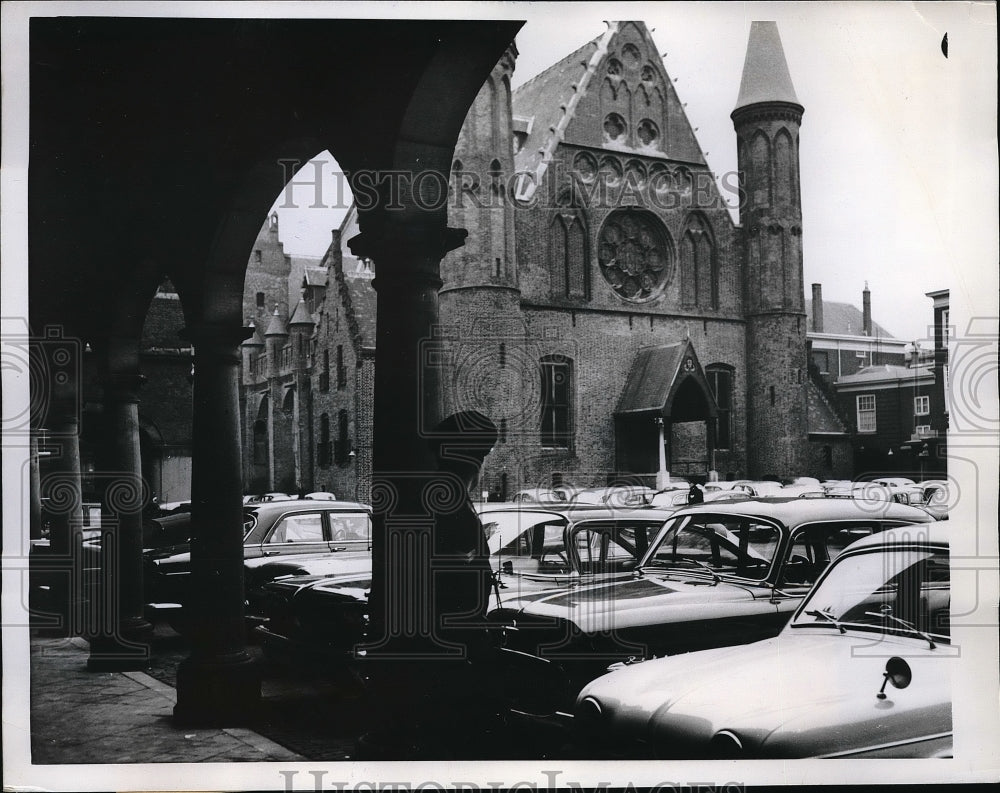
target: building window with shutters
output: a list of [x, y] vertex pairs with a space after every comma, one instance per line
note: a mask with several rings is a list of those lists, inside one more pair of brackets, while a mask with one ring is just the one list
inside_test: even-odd
[[544, 356], [540, 361], [541, 381], [541, 417], [540, 438], [542, 447], [561, 448], [570, 448], [572, 437], [572, 361], [563, 355]]
[[858, 395], [856, 399], [857, 413], [857, 431], [860, 433], [872, 433], [876, 432], [876, 403], [874, 394]]
[[732, 402], [733, 372], [732, 368], [722, 365], [713, 365], [706, 368], [707, 379], [718, 408], [717, 414], [715, 448], [720, 449], [729, 449], [732, 445]]

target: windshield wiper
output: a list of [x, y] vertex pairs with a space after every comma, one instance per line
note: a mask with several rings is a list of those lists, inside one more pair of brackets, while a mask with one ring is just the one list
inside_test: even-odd
[[936, 643], [929, 634], [922, 631], [913, 623], [907, 620], [900, 618], [888, 613], [877, 612], [865, 612], [866, 616], [878, 617], [891, 620], [914, 632], [929, 643], [930, 649], [936, 649]]
[[709, 573], [713, 580], [711, 585], [714, 586], [718, 585], [723, 579], [718, 573], [707, 564], [697, 559], [684, 558], [677, 561], [691, 563], [703, 569]]
[[839, 629], [840, 633], [842, 634], [846, 633], [846, 629], [843, 626], [829, 611], [823, 610], [808, 610], [804, 612], [807, 616], [817, 616], [825, 619]]

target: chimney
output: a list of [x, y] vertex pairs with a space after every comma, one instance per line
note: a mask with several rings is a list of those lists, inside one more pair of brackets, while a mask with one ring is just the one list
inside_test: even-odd
[[824, 324], [822, 294], [822, 287], [820, 283], [812, 283], [812, 330], [818, 333], [822, 333]]
[[866, 280], [863, 292], [863, 334], [867, 336], [872, 336], [871, 301], [868, 283]]

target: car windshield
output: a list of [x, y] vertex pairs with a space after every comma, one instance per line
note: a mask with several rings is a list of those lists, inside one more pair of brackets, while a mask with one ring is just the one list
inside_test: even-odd
[[910, 547], [888, 548], [874, 547], [866, 551], [839, 558], [830, 568], [826, 576], [805, 600], [790, 625], [794, 628], [828, 625], [843, 631], [848, 628], [873, 632], [926, 636], [947, 640], [950, 634], [950, 578], [948, 552], [942, 549], [923, 549]]
[[257, 524], [257, 509], [244, 509], [243, 515], [244, 539], [247, 538]]
[[533, 572], [570, 572], [565, 543], [565, 529], [568, 524], [567, 519], [555, 513], [518, 510], [483, 512], [480, 516], [487, 538], [488, 545], [495, 567], [498, 563], [511, 562], [515, 572], [526, 565], [531, 567]]
[[642, 569], [661, 571], [668, 570], [699, 575], [732, 576], [757, 580], [767, 577], [781, 534], [776, 526], [759, 519], [743, 516], [706, 514], [682, 516], [670, 520], [658, 543], [644, 559]]

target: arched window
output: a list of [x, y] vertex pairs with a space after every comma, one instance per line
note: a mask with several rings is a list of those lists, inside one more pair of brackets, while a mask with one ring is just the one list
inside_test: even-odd
[[[550, 237], [551, 243], [551, 287], [553, 297], [583, 300], [588, 300], [590, 295], [589, 274], [589, 247], [587, 243], [587, 233], [582, 211], [569, 206], [566, 211], [557, 213], [553, 220]], [[572, 203], [572, 199], [567, 199], [567, 203]]]
[[682, 305], [717, 308], [719, 304], [719, 284], [718, 265], [712, 229], [705, 217], [699, 213], [692, 215], [688, 218], [681, 246], [681, 289]]
[[541, 383], [541, 410], [540, 439], [542, 447], [570, 448], [572, 444], [573, 382], [572, 360], [562, 355], [543, 356], [540, 361]]
[[732, 413], [734, 368], [724, 364], [714, 364], [708, 366], [705, 371], [707, 379], [718, 409], [717, 416], [715, 442], [715, 449], [728, 449], [732, 447]]

